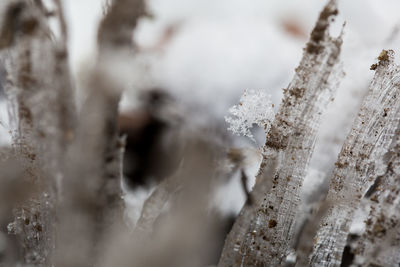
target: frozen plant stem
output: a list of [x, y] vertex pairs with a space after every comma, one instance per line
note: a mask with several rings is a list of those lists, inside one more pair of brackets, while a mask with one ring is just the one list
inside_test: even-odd
[[[61, 264], [72, 266], [83, 266], [101, 263], [103, 255], [108, 249], [109, 239], [113, 233], [124, 229], [123, 214], [123, 203], [121, 185], [123, 152], [126, 140], [118, 136], [118, 107], [121, 95], [126, 86], [125, 82], [119, 72], [134, 55], [134, 49], [132, 41], [132, 33], [139, 18], [145, 14], [145, 4], [143, 0], [114, 0], [110, 6], [100, 24], [97, 37], [99, 53], [95, 66], [91, 72], [87, 86], [88, 96], [82, 108], [77, 128], [76, 138], [69, 151], [69, 157], [68, 178], [64, 185], [66, 193], [61, 214], [66, 217], [60, 221], [59, 241], [60, 241], [56, 260]], [[75, 225], [68, 224], [70, 220], [81, 222]], [[76, 242], [82, 243], [82, 247], [75, 247]], [[75, 235], [76, 240], [71, 240], [70, 235]], [[68, 253], [76, 256], [74, 258], [68, 257]]]
[[155, 189], [152, 193], [146, 200], [143, 205], [140, 217], [135, 227], [134, 236], [138, 237], [145, 234], [150, 234], [153, 230], [154, 224], [157, 219], [161, 213], [164, 207], [170, 198], [172, 193], [178, 188], [177, 180], [179, 173], [178, 174], [165, 178]]
[[347, 245], [351, 255], [353, 255], [354, 263], [361, 265], [397, 266], [400, 261], [400, 237], [400, 230], [399, 232], [400, 218], [399, 214], [400, 202], [400, 140], [399, 127], [398, 127], [391, 147], [384, 157], [386, 168], [384, 174], [378, 176], [374, 179], [374, 183], [368, 190], [363, 199], [360, 207], [368, 214], [364, 222], [365, 230], [363, 233], [351, 233], [347, 240]]
[[299, 202], [299, 191], [306, 173], [313, 150], [321, 115], [332, 100], [342, 74], [339, 57], [342, 40], [340, 36], [334, 39], [329, 35], [328, 30], [332, 17], [338, 13], [336, 1], [331, 0], [323, 9], [304, 51], [303, 57], [292, 81], [284, 92], [283, 101], [267, 134], [266, 143], [262, 150], [264, 155], [255, 186], [252, 193], [254, 201], [253, 206], [245, 205], [226, 240], [219, 266], [276, 266], [284, 264], [286, 257], [290, 252], [291, 243], [293, 236], [294, 220]]
[[400, 101], [400, 69], [393, 61], [394, 52], [383, 50], [379, 58], [379, 63], [376, 67], [375, 77], [370, 85], [368, 94], [364, 100], [360, 110], [351, 130], [340, 152], [332, 177], [327, 199], [332, 205], [323, 220], [317, 235], [317, 241], [311, 259], [311, 266], [340, 266], [350, 226], [354, 213], [358, 207], [363, 196], [373, 183], [375, 178], [385, 171], [388, 163], [384, 161], [383, 157], [388, 150], [393, 140], [399, 123]]
[[[66, 40], [51, 40], [46, 15], [46, 10], [40, 1], [11, 1], [6, 6], [6, 14], [1, 26], [0, 40], [7, 77], [5, 89], [10, 105], [13, 109], [12, 114], [18, 115], [10, 119], [15, 120], [15, 133], [13, 137], [13, 152], [23, 167], [24, 174], [21, 178], [29, 181], [38, 187], [32, 198], [14, 209], [15, 221], [9, 224], [8, 230], [16, 235], [20, 243], [22, 258], [21, 263], [31, 266], [50, 266], [53, 262], [53, 255], [55, 243], [55, 212], [58, 196], [56, 178], [63, 178], [63, 148], [70, 142], [73, 129], [75, 107], [73, 103], [73, 95], [68, 68], [68, 60], [66, 50]], [[46, 65], [40, 60], [47, 58]]]

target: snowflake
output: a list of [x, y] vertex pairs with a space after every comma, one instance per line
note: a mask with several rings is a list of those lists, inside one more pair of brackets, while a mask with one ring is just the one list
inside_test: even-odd
[[255, 124], [263, 128], [267, 132], [269, 129], [272, 121], [274, 117], [273, 105], [271, 101], [271, 96], [266, 94], [259, 90], [246, 90], [242, 96], [240, 100], [239, 105], [236, 105], [230, 108], [229, 111], [233, 116], [226, 116], [225, 120], [229, 125], [228, 130], [237, 135], [247, 136], [248, 137], [255, 142], [254, 136], [252, 134], [250, 130], [253, 126]]

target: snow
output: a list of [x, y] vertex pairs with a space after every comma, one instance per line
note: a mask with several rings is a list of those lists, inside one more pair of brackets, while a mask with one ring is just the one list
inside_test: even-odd
[[228, 129], [233, 133], [237, 135], [247, 136], [248, 137], [255, 142], [254, 136], [252, 134], [250, 130], [253, 126], [255, 124], [260, 127], [264, 128], [265, 132], [268, 132], [270, 126], [275, 114], [274, 115], [273, 105], [271, 102], [271, 96], [266, 94], [262, 91], [250, 90], [246, 90], [240, 99], [239, 104], [232, 107], [229, 110], [232, 116], [226, 116], [225, 121], [230, 125]]

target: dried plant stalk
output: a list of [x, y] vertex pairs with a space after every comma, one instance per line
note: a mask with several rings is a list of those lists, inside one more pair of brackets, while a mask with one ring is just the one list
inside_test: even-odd
[[[121, 185], [123, 152], [126, 141], [118, 136], [117, 122], [119, 101], [124, 87], [122, 81], [117, 80], [119, 63], [124, 63], [133, 56], [132, 33], [139, 19], [144, 13], [145, 5], [143, 0], [114, 0], [100, 25], [98, 35], [99, 53], [96, 64], [90, 75], [87, 86], [88, 96], [82, 108], [76, 132], [76, 138], [69, 151], [68, 179], [64, 183], [65, 195], [63, 204], [60, 214], [65, 218], [60, 220], [59, 240], [60, 242], [57, 257], [58, 263], [70, 266], [78, 266], [96, 264], [100, 264], [104, 253], [108, 250], [113, 231], [118, 231], [123, 227], [123, 203]], [[82, 243], [80, 247], [76, 247], [76, 242]], [[71, 219], [76, 224], [68, 224]], [[74, 258], [67, 256], [73, 254]], [[76, 237], [71, 240], [70, 236]], [[86, 148], [82, 152], [82, 147]]]
[[160, 183], [152, 193], [146, 200], [143, 205], [141, 215], [135, 227], [135, 234], [140, 235], [144, 233], [150, 234], [153, 230], [154, 223], [161, 213], [164, 207], [170, 198], [171, 194], [175, 191], [178, 186], [176, 180], [177, 178], [175, 174], [174, 176], [165, 178], [165, 180]]
[[[70, 139], [72, 128], [74, 108], [66, 53], [61, 47], [66, 47], [65, 42], [57, 43], [51, 40], [46, 17], [46, 11], [40, 1], [10, 1], [6, 9], [6, 14], [0, 37], [3, 48], [8, 50], [2, 52], [7, 74], [7, 82], [5, 88], [11, 107], [15, 108], [14, 113], [18, 116], [11, 118], [17, 121], [13, 143], [14, 153], [24, 171], [19, 179], [26, 180], [37, 186], [35, 193], [19, 207], [15, 208], [15, 221], [9, 224], [8, 230], [17, 235], [22, 251], [23, 263], [38, 266], [52, 265], [55, 242], [55, 209], [57, 202], [57, 193], [56, 178], [62, 178], [63, 149]], [[46, 64], [42, 64], [43, 57], [47, 59]]]
[[361, 207], [367, 216], [363, 223], [363, 233], [351, 233], [348, 238], [347, 245], [349, 248], [349, 253], [355, 264], [361, 265], [378, 266], [396, 266], [400, 261], [400, 230], [399, 232], [400, 217], [398, 213], [400, 202], [400, 168], [400, 137], [398, 128], [396, 132], [396, 136], [390, 149], [385, 155], [383, 160], [386, 161], [386, 169], [382, 175], [377, 176], [374, 182], [362, 199]]
[[332, 177], [327, 199], [333, 206], [328, 210], [327, 215], [323, 220], [317, 235], [317, 239], [311, 259], [311, 264], [317, 266], [339, 266], [342, 260], [342, 255], [345, 247], [350, 225], [355, 211], [359, 206], [361, 199], [373, 182], [374, 177], [386, 169], [388, 163], [383, 160], [383, 156], [387, 153], [399, 123], [400, 101], [399, 97], [400, 73], [399, 67], [393, 63], [393, 51], [383, 51], [379, 57], [379, 64], [376, 68], [375, 76], [370, 86], [368, 94], [364, 100], [353, 127], [344, 144], [338, 158]]
[[[89, 94], [87, 104], [83, 110], [83, 114], [87, 113], [90, 116], [84, 117], [82, 125], [85, 131], [90, 129], [86, 123], [85, 118], [90, 120], [89, 124], [100, 126], [99, 144], [104, 144], [103, 151], [98, 155], [102, 155], [101, 164], [100, 168], [104, 168], [100, 185], [100, 189], [99, 196], [104, 206], [103, 214], [103, 218], [110, 221], [104, 225], [112, 225], [113, 220], [122, 221], [122, 216], [123, 206], [121, 186], [122, 170], [122, 161], [123, 157], [121, 153], [125, 145], [125, 141], [118, 137], [118, 129], [117, 125], [118, 117], [118, 105], [124, 88], [121, 82], [116, 82], [112, 76], [116, 74], [115, 65], [117, 61], [122, 61], [124, 57], [132, 58], [132, 52], [133, 48], [132, 35], [133, 31], [136, 26], [139, 19], [146, 15], [144, 0], [114, 0], [100, 25], [98, 33], [99, 54], [97, 66], [93, 73], [91, 81], [89, 85]], [[109, 64], [113, 67], [106, 67], [108, 74], [103, 73], [104, 67]], [[96, 118], [91, 115], [96, 113], [100, 115]], [[117, 218], [114, 216], [118, 214]]]
[[266, 143], [264, 147], [264, 156], [253, 193], [256, 203], [252, 206], [244, 206], [239, 217], [227, 239], [219, 266], [271, 266], [283, 264], [286, 257], [290, 252], [290, 247], [293, 234], [294, 219], [299, 202], [299, 190], [305, 177], [308, 164], [312, 154], [321, 115], [330, 101], [331, 101], [338, 86], [339, 77], [342, 73], [339, 63], [339, 57], [342, 40], [341, 36], [337, 38], [330, 37], [328, 30], [332, 17], [338, 13], [336, 1], [330, 1], [322, 11], [304, 52], [302, 60], [292, 81], [284, 92], [284, 99], [268, 133]]

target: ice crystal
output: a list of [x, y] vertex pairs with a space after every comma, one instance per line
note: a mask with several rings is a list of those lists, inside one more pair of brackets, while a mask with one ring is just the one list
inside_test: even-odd
[[263, 128], [267, 133], [269, 129], [272, 121], [274, 117], [273, 105], [271, 101], [271, 96], [267, 94], [260, 90], [246, 90], [242, 96], [238, 105], [235, 105], [228, 110], [234, 116], [226, 116], [225, 121], [230, 125], [228, 130], [237, 135], [248, 136], [251, 140], [255, 141], [254, 137], [250, 130], [253, 126], [255, 124]]

